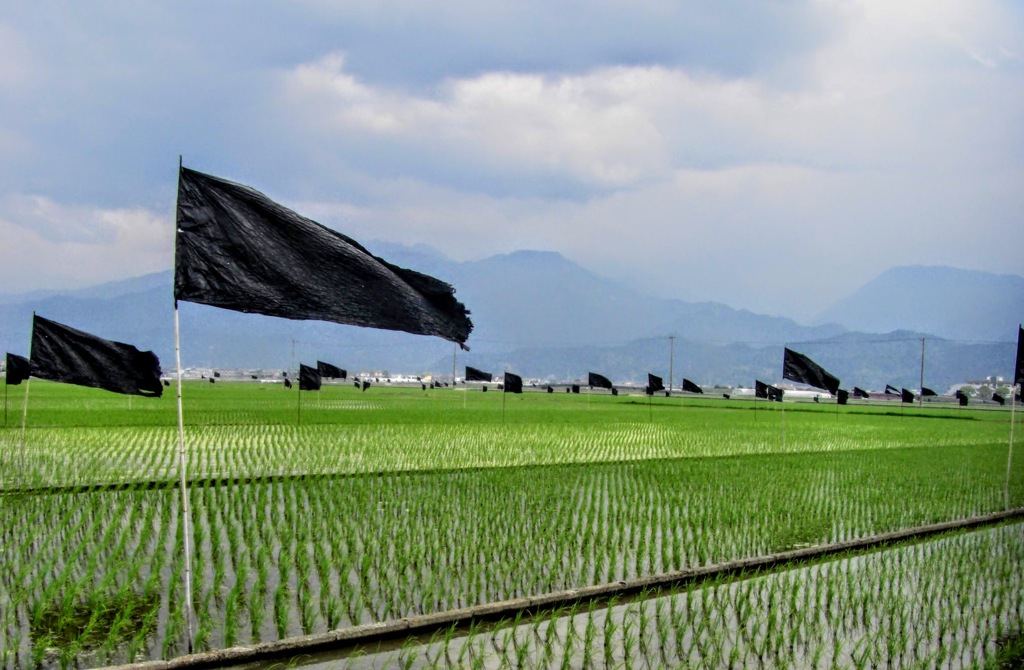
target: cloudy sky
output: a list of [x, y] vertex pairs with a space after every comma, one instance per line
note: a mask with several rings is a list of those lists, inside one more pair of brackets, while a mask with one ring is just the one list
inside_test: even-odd
[[534, 1], [376, 2], [0, 1], [0, 293], [82, 286], [171, 267], [177, 162], [246, 184], [356, 239], [429, 244], [455, 259], [476, 259], [517, 249], [551, 249], [607, 276], [623, 278], [653, 293], [692, 300], [719, 300], [734, 306], [807, 319], [893, 265], [928, 263], [1024, 275], [1024, 4], [1016, 0], [708, 0]]

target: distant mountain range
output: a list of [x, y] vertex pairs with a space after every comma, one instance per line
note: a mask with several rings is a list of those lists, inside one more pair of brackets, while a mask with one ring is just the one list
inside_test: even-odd
[[[926, 338], [926, 385], [938, 389], [963, 380], [1010, 373], [1016, 328], [1006, 329], [1004, 311], [1020, 308], [1019, 277], [992, 279], [991, 313], [984, 313], [977, 300], [961, 306], [959, 300], [934, 298], [935, 277], [936, 268], [896, 268], [829, 310], [837, 322], [808, 327], [785, 318], [757, 314], [718, 303], [694, 303], [648, 296], [617, 281], [596, 275], [553, 252], [520, 251], [471, 262], [455, 262], [430, 248], [378, 243], [367, 246], [391, 262], [442, 278], [457, 287], [457, 297], [471, 309], [475, 328], [469, 342], [472, 352], [457, 352], [457, 373], [467, 365], [497, 372], [508, 369], [530, 377], [569, 381], [596, 370], [620, 382], [643, 383], [647, 372], [669, 376], [670, 335], [675, 335], [673, 376], [677, 383], [684, 376], [702, 384], [751, 385], [755, 378], [779, 382], [783, 344], [804, 352], [844, 380], [844, 385], [879, 388], [887, 383], [916, 389], [920, 372], [921, 338]], [[321, 359], [353, 370], [451, 374], [453, 345], [440, 339], [318, 322], [289, 321], [181, 303], [182, 362], [186, 367], [280, 369]], [[32, 311], [93, 333], [156, 351], [166, 370], [173, 367], [172, 274], [168, 271], [72, 292], [0, 296], [0, 342], [9, 352], [27, 354]], [[864, 307], [873, 292], [885, 293], [892, 283], [901, 287], [895, 293], [933, 297], [917, 302], [878, 298], [884, 310], [905, 309], [905, 325], [873, 330], [863, 323], [889, 323]], [[973, 338], [964, 338], [962, 328], [952, 340], [998, 340], [993, 344], [946, 341], [934, 335], [968, 318]]]

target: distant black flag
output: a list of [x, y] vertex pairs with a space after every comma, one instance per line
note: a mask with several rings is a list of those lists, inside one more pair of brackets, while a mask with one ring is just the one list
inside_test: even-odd
[[612, 396], [618, 396], [618, 389], [612, 388], [611, 391]]
[[322, 382], [321, 376], [317, 368], [305, 365], [300, 363], [299, 376], [299, 391], [320, 391]]
[[361, 391], [364, 392], [372, 385], [369, 381], [363, 381], [361, 384]]
[[902, 391], [892, 386], [887, 384], [885, 388], [885, 394], [889, 394], [900, 395]]
[[649, 394], [652, 394], [658, 391], [665, 389], [662, 378], [658, 376], [648, 373], [648, 384]]
[[546, 388], [546, 392], [550, 394], [554, 392], [554, 390], [552, 386], [551, 385], [547, 385]]
[[284, 386], [287, 390], [292, 388], [292, 382], [286, 377], [284, 380]]
[[103, 339], [96, 336], [38, 316], [34, 314], [30, 360], [32, 376], [54, 381], [102, 389], [118, 393], [156, 397], [161, 397], [163, 390], [159, 360], [153, 352], [139, 350], [132, 345]]
[[317, 370], [321, 378], [340, 379], [345, 379], [347, 376], [347, 371], [331, 364], [317, 360]]
[[921, 387], [921, 393], [922, 397], [932, 397], [937, 396], [936, 392], [932, 389], [925, 387]]
[[179, 172], [174, 300], [200, 303], [232, 310], [295, 319], [309, 319], [438, 336], [464, 346], [473, 327], [466, 307], [455, 299], [451, 285], [430, 276], [396, 266], [372, 255], [355, 240], [291, 211], [248, 187], [182, 167]]
[[959, 406], [968, 406], [968, 396], [960, 389], [958, 389], [955, 394], [955, 396], [959, 403]]
[[784, 348], [783, 378], [814, 387], [828, 390], [831, 394], [835, 395], [839, 388], [839, 379], [825, 370], [807, 356], [789, 349]]
[[163, 386], [168, 387], [170, 386], [170, 381], [168, 380], [163, 380]]
[[579, 394], [580, 392], [580, 386], [576, 384], [572, 384], [571, 387], [571, 393], [575, 394]]
[[213, 376], [217, 378], [218, 378], [221, 376], [220, 372], [216, 371], [214, 371]]
[[848, 403], [849, 395], [850, 395], [849, 391], [843, 389], [839, 389], [837, 396], [837, 404], [841, 405], [845, 405]]
[[250, 375], [250, 376], [252, 380], [256, 380], [258, 379], [257, 375]]
[[1013, 383], [1015, 385], [1019, 384], [1024, 385], [1024, 327], [1019, 327], [1016, 359], [1015, 362], [1015, 369]]
[[29, 360], [25, 357], [10, 353], [6, 353], [6, 379], [5, 381], [7, 385], [18, 385], [23, 381], [29, 378], [31, 372], [31, 366]]
[[781, 402], [783, 401], [783, 390], [770, 385], [768, 388], [768, 398], [770, 401]]
[[597, 373], [589, 372], [588, 375], [588, 386], [600, 388], [612, 389], [612, 382], [606, 377]]
[[1002, 396], [997, 393], [993, 393], [991, 400], [997, 403], [1001, 406], [1005, 404], [1005, 400]]
[[866, 399], [869, 398], [869, 394], [864, 390], [860, 388], [855, 386], [852, 393], [855, 398], [862, 398]]
[[493, 376], [491, 373], [485, 372], [469, 366], [466, 366], [465, 371], [465, 380], [468, 381], [493, 382]]
[[521, 376], [512, 373], [506, 372], [504, 376], [504, 393], [512, 393], [521, 394], [523, 391], [523, 384]]
[[768, 391], [769, 385], [759, 380], [755, 380], [755, 397], [759, 398], [768, 399]]
[[903, 388], [901, 391], [901, 403], [914, 403], [914, 396], [913, 392]]
[[693, 382], [689, 380], [684, 378], [682, 385], [682, 390], [686, 392], [696, 393], [699, 394], [703, 394], [703, 390], [699, 386]]
[[214, 377], [210, 377], [209, 380], [210, 383], [213, 384], [217, 381], [216, 380]]

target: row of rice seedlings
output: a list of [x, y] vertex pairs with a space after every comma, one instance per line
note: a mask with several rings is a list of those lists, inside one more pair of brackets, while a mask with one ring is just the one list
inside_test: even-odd
[[[330, 662], [331, 667], [362, 668], [571, 668], [613, 667], [620, 668], [902, 668], [938, 667], [954, 669], [980, 667], [995, 655], [1005, 641], [1024, 632], [1024, 576], [1019, 569], [1024, 559], [1024, 527], [1016, 524], [765, 575], [735, 582], [720, 581], [678, 594], [653, 597], [647, 593], [625, 604], [575, 606], [527, 621], [507, 620], [492, 629], [447, 630], [422, 645], [411, 641], [396, 651], [350, 656], [344, 663]], [[314, 661], [306, 667], [321, 667]]]

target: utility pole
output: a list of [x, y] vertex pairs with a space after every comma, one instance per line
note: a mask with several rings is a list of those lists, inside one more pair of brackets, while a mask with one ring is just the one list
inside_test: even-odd
[[670, 366], [669, 385], [668, 389], [670, 393], [673, 386], [674, 362], [674, 342], [675, 336], [670, 334], [669, 338], [670, 342]]

